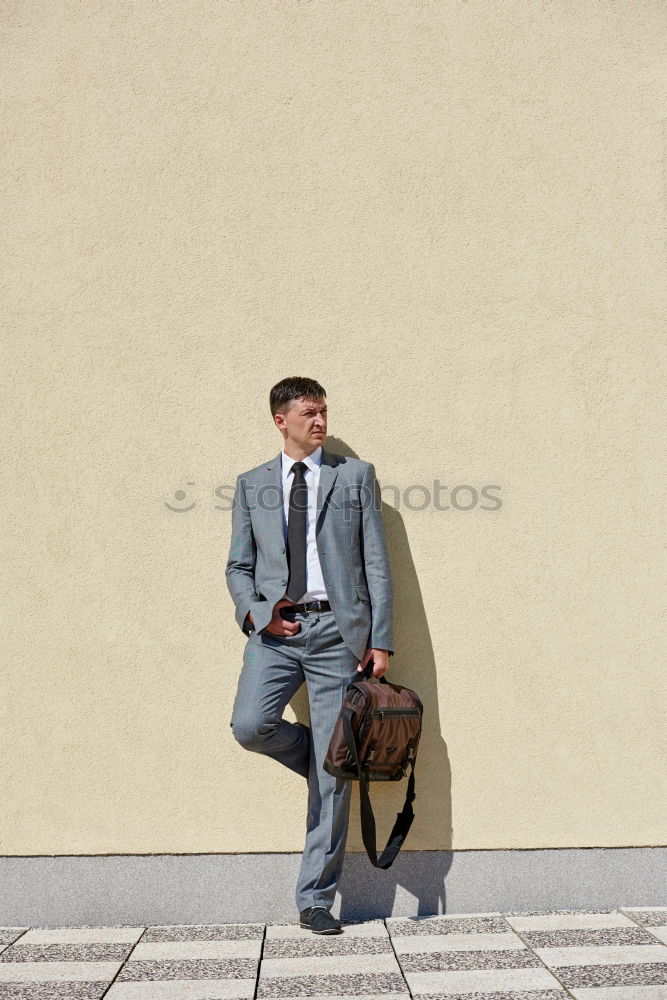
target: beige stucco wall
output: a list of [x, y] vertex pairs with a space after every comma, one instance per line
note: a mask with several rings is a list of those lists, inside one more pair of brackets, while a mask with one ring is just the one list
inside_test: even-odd
[[[228, 725], [244, 645], [224, 579], [231, 518], [224, 500], [237, 474], [277, 454], [282, 442], [268, 409], [268, 388], [288, 373], [314, 376], [328, 389], [330, 447], [374, 462], [381, 486], [495, 486], [500, 509], [411, 510], [387, 490], [385, 515], [395, 582], [397, 651], [387, 676], [418, 690], [427, 708], [417, 771], [417, 816], [405, 850], [665, 844], [663, 471], [665, 142], [664, 5], [658, 2], [289, 2], [43, 3], [5, 2], [1, 16], [3, 365], [3, 640], [0, 708], [1, 854], [301, 851], [305, 826], [306, 782], [233, 742]], [[387, 833], [404, 796], [405, 784], [374, 790], [380, 836]], [[355, 788], [348, 848], [362, 850]], [[286, 716], [308, 718], [304, 688]]]

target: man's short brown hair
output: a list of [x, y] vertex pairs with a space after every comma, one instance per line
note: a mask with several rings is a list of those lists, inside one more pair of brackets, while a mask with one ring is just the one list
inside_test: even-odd
[[323, 387], [314, 379], [299, 377], [287, 377], [273, 386], [270, 391], [270, 407], [272, 416], [279, 412], [284, 413], [289, 409], [293, 401], [302, 397], [319, 401], [326, 398], [326, 393]]

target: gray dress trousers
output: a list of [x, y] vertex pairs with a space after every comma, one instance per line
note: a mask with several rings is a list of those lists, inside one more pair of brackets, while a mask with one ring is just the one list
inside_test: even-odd
[[[253, 632], [247, 640], [230, 723], [234, 737], [242, 747], [274, 759], [308, 779], [308, 799], [305, 845], [295, 895], [298, 911], [317, 904], [331, 909], [343, 866], [353, 781], [330, 776], [323, 768], [323, 763], [348, 684], [361, 675], [356, 669], [360, 659], [344, 644], [332, 611], [294, 612], [285, 607], [281, 611], [284, 617], [301, 623], [301, 629], [292, 636], [275, 636], [266, 632]], [[284, 708], [305, 680], [310, 708], [310, 726], [282, 719]]]

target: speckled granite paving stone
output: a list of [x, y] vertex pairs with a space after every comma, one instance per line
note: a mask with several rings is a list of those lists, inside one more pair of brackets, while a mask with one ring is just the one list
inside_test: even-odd
[[655, 944], [655, 937], [641, 927], [635, 926], [593, 929], [582, 928], [547, 931], [523, 931], [522, 936], [527, 945], [534, 948], [582, 946], [633, 945]]
[[512, 928], [520, 933], [542, 930], [553, 930], [596, 929], [637, 926], [629, 918], [616, 911], [578, 911], [570, 913], [555, 912], [531, 914], [505, 915], [506, 921]]
[[0, 927], [0, 946], [14, 943], [22, 935], [29, 929], [27, 928]]
[[252, 923], [248, 924], [200, 925], [173, 925], [167, 926], [159, 925], [149, 926], [146, 930], [141, 942], [175, 941], [208, 940], [226, 940], [263, 938], [264, 932], [264, 924]]
[[[403, 992], [361, 993], [357, 994], [365, 1000], [411, 1000], [407, 987], [403, 984]], [[308, 994], [308, 1000], [349, 1000], [357, 995], [355, 992], [345, 994], [328, 992], [326, 993], [320, 993]], [[284, 993], [280, 995], [280, 1000], [302, 1000], [304, 994], [300, 994], [288, 995]]]
[[82, 962], [105, 961], [124, 961], [132, 950], [132, 945], [109, 943], [77, 944], [62, 944], [58, 943], [43, 945], [26, 943], [20, 940], [0, 954], [0, 962], [29, 962], [77, 961]]
[[338, 935], [315, 935], [311, 932], [309, 937], [285, 939], [272, 939], [265, 942], [263, 952], [263, 960], [273, 958], [309, 956], [375, 954], [386, 953], [393, 954], [393, 949], [389, 937], [349, 937], [344, 934]]
[[592, 909], [583, 909], [559, 909], [546, 911], [544, 910], [531, 910], [509, 911], [504, 911], [504, 916], [548, 916], [569, 915], [592, 914], [607, 914], [617, 912], [614, 908]]
[[365, 996], [369, 994], [379, 994], [391, 992], [406, 993], [405, 981], [399, 973], [367, 974], [360, 973], [351, 975], [320, 975], [287, 977], [264, 977], [260, 979], [256, 996], [258, 1000], [265, 998], [306, 997], [311, 997], [322, 994], [335, 994], [346, 997]]
[[474, 993], [453, 993], [413, 994], [412, 1000], [566, 1000], [567, 995], [563, 989], [547, 989], [543, 990], [513, 991]]
[[540, 960], [529, 949], [492, 951], [445, 951], [425, 953], [414, 953], [400, 956], [400, 962], [404, 973], [432, 970], [465, 970], [542, 967]]
[[98, 982], [105, 981], [110, 982], [115, 976], [121, 966], [120, 962], [45, 962], [27, 962], [0, 963], [0, 983], [19, 982]]
[[372, 974], [400, 972], [400, 968], [392, 951], [387, 953], [365, 954], [348, 954], [344, 956], [315, 954], [301, 957], [267, 958], [262, 960], [261, 976], [269, 977], [295, 977], [317, 975], [325, 976], [336, 975], [342, 971], [351, 974], [355, 973]]
[[642, 909], [622, 908], [622, 912], [634, 923], [641, 926], [644, 931], [663, 944], [667, 946], [667, 907], [661, 907], [659, 908], [644, 908]]
[[[383, 920], [377, 919], [364, 922], [350, 922], [340, 921], [343, 929], [343, 934], [335, 936], [340, 939], [363, 938], [379, 938], [388, 939], [388, 934]], [[266, 929], [266, 942], [279, 939], [285, 940], [289, 939], [310, 940], [316, 937], [309, 929], [301, 928], [297, 922], [288, 924], [267, 924]]]
[[478, 951], [489, 951], [528, 950], [522, 939], [508, 927], [506, 934], [492, 934], [476, 933], [472, 934], [422, 935], [392, 936], [391, 942], [395, 951], [399, 956], [433, 952]]
[[256, 977], [258, 961], [241, 959], [217, 960], [195, 959], [197, 960], [133, 961], [127, 962], [123, 967], [116, 981], [176, 980], [235, 979], [247, 979]]
[[533, 991], [562, 990], [561, 984], [543, 965], [524, 968], [513, 968], [439, 971], [405, 972], [405, 977], [413, 996], [419, 994], [424, 995], [443, 994], [449, 998], [450, 994], [520, 993]]
[[568, 948], [538, 948], [533, 950], [548, 967], [557, 969], [562, 966], [583, 966], [625, 964], [641, 964], [651, 962], [667, 962], [667, 948], [660, 944], [654, 943], [649, 945], [643, 945], [588, 947], [572, 946]]
[[646, 932], [651, 934], [654, 940], [658, 941], [664, 945], [667, 945], [667, 925], [665, 926], [655, 926], [650, 928], [646, 928]]
[[663, 985], [627, 985], [623, 986], [570, 988], [567, 995], [575, 1000], [665, 1000], [666, 994]]
[[0, 1000], [101, 1000], [109, 986], [107, 982], [102, 983], [90, 982], [35, 982], [27, 983], [16, 982], [12, 983], [0, 983]]
[[566, 988], [575, 987], [615, 987], [627, 985], [667, 985], [667, 963], [655, 963], [599, 965], [591, 966], [567, 966], [557, 968], [557, 975]]
[[129, 964], [139, 961], [151, 960], [155, 961], [176, 960], [225, 960], [254, 959], [258, 964], [262, 948], [262, 940], [258, 938], [237, 938], [218, 940], [199, 940], [148, 942], [141, 941], [135, 946], [129, 959]]
[[35, 927], [28, 930], [21, 940], [22, 944], [64, 944], [121, 943], [132, 944], [138, 940], [144, 932], [144, 928], [135, 926], [97, 927], [87, 925], [76, 927], [68, 926], [64, 927], [48, 928]]
[[626, 986], [569, 988], [567, 995], [575, 1000], [665, 1000], [666, 995], [663, 985], [627, 985]]
[[413, 919], [403, 918], [387, 918], [386, 923], [388, 932], [392, 938], [397, 935], [405, 936], [411, 934], [417, 935], [422, 934], [428, 935], [441, 934], [507, 933], [508, 928], [502, 914], [492, 914], [484, 916], [443, 915], [429, 917], [422, 917]]
[[116, 981], [105, 996], [103, 1000], [253, 1000], [255, 991], [255, 979], [249, 980], [168, 981], [124, 982], [120, 983]]
[[620, 907], [618, 910], [639, 923], [649, 927], [663, 926], [667, 926], [667, 907], [639, 908]]

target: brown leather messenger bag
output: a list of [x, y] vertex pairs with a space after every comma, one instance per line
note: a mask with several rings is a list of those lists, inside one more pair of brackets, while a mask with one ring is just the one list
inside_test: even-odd
[[[414, 818], [412, 803], [415, 798], [414, 768], [422, 727], [423, 705], [416, 692], [399, 684], [390, 682], [382, 675], [378, 681], [370, 681], [373, 665], [372, 659], [348, 686], [323, 765], [324, 769], [333, 776], [359, 781], [362, 837], [368, 857], [375, 867], [386, 869], [392, 865], [404, 842]], [[410, 770], [405, 801], [392, 830], [385, 848], [378, 859], [376, 851], [377, 837], [375, 820], [369, 793], [369, 781], [400, 781], [407, 773], [408, 766]]]

